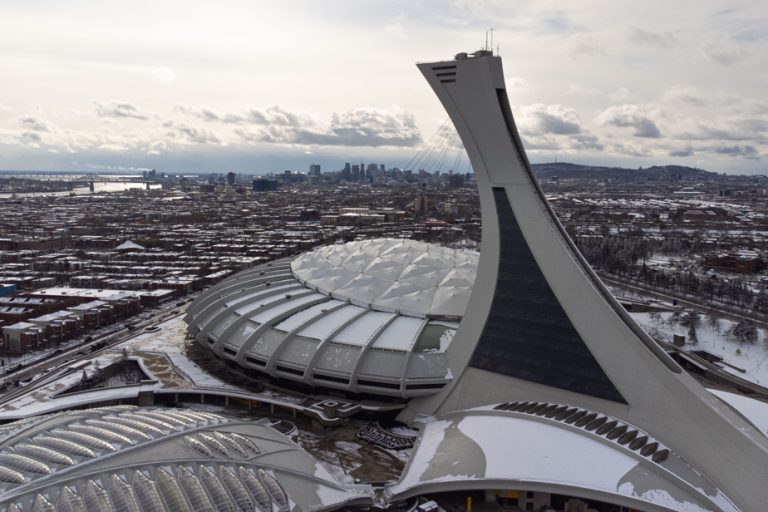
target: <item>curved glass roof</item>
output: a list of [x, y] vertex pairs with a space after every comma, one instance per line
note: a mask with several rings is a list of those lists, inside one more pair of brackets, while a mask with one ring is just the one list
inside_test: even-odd
[[[342, 483], [320, 467], [315, 459], [276, 430], [249, 420], [210, 413], [173, 408], [106, 407], [47, 416], [47, 424], [40, 430], [38, 422], [23, 421], [7, 425], [17, 434], [0, 439], [0, 510], [108, 510], [131, 511], [256, 510], [260, 512], [291, 512], [336, 509], [349, 502], [371, 503], [371, 487]], [[173, 430], [159, 430], [149, 420], [174, 424]], [[275, 467], [272, 455], [279, 452], [280, 463]], [[110, 457], [96, 457], [108, 452]]]
[[292, 261], [291, 268], [294, 276], [308, 286], [324, 294], [356, 304], [387, 312], [395, 312], [416, 317], [437, 316], [460, 317], [465, 311], [473, 286], [480, 253], [472, 250], [457, 250], [423, 242], [405, 239], [374, 239], [327, 246], [303, 254]]

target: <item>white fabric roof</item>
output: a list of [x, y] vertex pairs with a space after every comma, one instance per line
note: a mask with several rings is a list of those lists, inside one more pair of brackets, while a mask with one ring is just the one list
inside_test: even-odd
[[146, 249], [142, 246], [130, 240], [127, 240], [121, 244], [116, 247], [115, 250], [144, 250]]
[[417, 317], [436, 316], [463, 316], [471, 293], [479, 258], [479, 252], [466, 249], [451, 249], [434, 244], [404, 239], [374, 239], [327, 246], [303, 254], [292, 261], [291, 266], [294, 277], [325, 294], [360, 305], [384, 311], [395, 312]]
[[[399, 481], [386, 489], [386, 496], [393, 500], [426, 493], [488, 488], [517, 488], [521, 486], [562, 490], [576, 495], [609, 497], [608, 501], [644, 509], [643, 505], [653, 506], [653, 510], [666, 510], [678, 512], [731, 511], [737, 510], [719, 490], [708, 484], [700, 488], [703, 480], [700, 474], [679, 459], [675, 464], [658, 464], [617, 443], [610, 443], [591, 432], [578, 430], [557, 422], [502, 414], [479, 409], [454, 413], [441, 418], [428, 420], [421, 430], [420, 438]], [[675, 477], [671, 477], [670, 471], [675, 471]]]

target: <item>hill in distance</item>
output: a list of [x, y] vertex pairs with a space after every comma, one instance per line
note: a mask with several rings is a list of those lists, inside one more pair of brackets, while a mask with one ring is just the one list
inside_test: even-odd
[[665, 181], [688, 179], [708, 180], [717, 177], [718, 173], [690, 167], [677, 165], [655, 166], [645, 168], [631, 169], [626, 168], [593, 166], [560, 162], [556, 163], [532, 164], [533, 171], [539, 178], [550, 179], [556, 177], [560, 179], [606, 179], [622, 181], [654, 180]]

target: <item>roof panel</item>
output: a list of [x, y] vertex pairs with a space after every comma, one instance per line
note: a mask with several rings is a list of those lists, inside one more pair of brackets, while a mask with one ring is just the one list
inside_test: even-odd
[[[462, 316], [469, 300], [479, 257], [476, 251], [452, 249], [414, 240], [374, 239], [339, 245], [326, 246], [304, 254], [293, 260], [291, 266], [294, 276], [325, 294], [346, 298], [355, 303], [372, 304], [373, 309], [380, 308], [387, 311], [398, 309], [417, 316], [433, 315]], [[445, 285], [452, 287], [451, 293], [445, 294], [437, 304], [440, 313], [433, 311], [432, 293], [428, 298], [421, 296], [417, 291], [443, 286], [443, 280]], [[396, 307], [397, 302], [403, 302], [403, 307]]]
[[267, 328], [257, 339], [248, 351], [250, 353], [258, 354], [263, 356], [269, 358], [280, 345], [288, 334], [272, 328]]
[[338, 300], [328, 300], [328, 301], [312, 306], [297, 313], [284, 320], [275, 326], [276, 329], [288, 332], [290, 332], [298, 328], [304, 323], [319, 315], [324, 311], [328, 311], [345, 303]]
[[365, 312], [365, 308], [349, 305], [323, 316], [300, 331], [298, 334], [304, 336], [317, 339], [325, 339], [337, 329], [341, 327], [344, 323], [350, 320], [355, 316]]
[[289, 340], [279, 356], [279, 360], [302, 366], [306, 366], [311, 360], [319, 344], [319, 340], [302, 336], [295, 336]]
[[409, 351], [413, 345], [425, 322], [425, 321], [419, 318], [401, 316], [395, 319], [379, 336], [371, 346], [375, 348], [405, 351]]
[[335, 342], [360, 346], [365, 346], [373, 335], [388, 321], [395, 317], [395, 314], [374, 311], [370, 311], [362, 316], [355, 320], [332, 339]]
[[316, 300], [324, 298], [324, 295], [317, 293], [311, 293], [311, 294], [289, 300], [284, 303], [268, 308], [252, 317], [251, 320], [259, 323], [263, 323], [271, 320], [293, 309]]

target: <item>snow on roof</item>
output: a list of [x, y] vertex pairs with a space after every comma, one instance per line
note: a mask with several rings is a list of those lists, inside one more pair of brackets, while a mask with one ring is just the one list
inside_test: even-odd
[[24, 330], [26, 329], [38, 327], [36, 324], [33, 324], [28, 322], [24, 322], [22, 321], [5, 327], [4, 329], [13, 330]]
[[768, 437], [768, 403], [764, 402], [745, 396], [720, 390], [713, 389], [709, 389], [710, 392], [727, 403], [735, 409], [751, 422], [754, 426]]
[[145, 250], [144, 247], [132, 241], [128, 240], [120, 244], [114, 249], [120, 251], [137, 250]]
[[535, 419], [472, 410], [450, 414], [443, 418], [429, 420], [422, 429], [419, 441], [399, 482], [388, 487], [385, 494], [391, 499], [403, 499], [425, 492], [453, 491], [485, 488], [488, 484], [500, 489], [499, 482], [505, 482], [513, 488], [537, 483], [541, 487], [613, 497], [610, 501], [644, 509], [649, 504], [661, 509], [689, 512], [711, 510], [736, 510], [716, 488], [702, 490], [696, 485], [701, 483], [699, 474], [689, 469], [687, 474], [677, 472], [677, 478], [670, 478], [668, 469], [641, 456], [622, 446], [609, 444], [589, 433]]
[[312, 319], [345, 303], [335, 300], [331, 300], [316, 305], [306, 309], [287, 318], [275, 326], [276, 329], [288, 332], [292, 331]]
[[370, 311], [352, 322], [334, 337], [333, 341], [340, 343], [360, 346], [364, 346], [377, 331], [388, 321], [395, 317], [395, 314], [374, 311]]
[[308, 295], [298, 297], [281, 304], [250, 317], [250, 320], [259, 324], [269, 321], [285, 313], [317, 300], [324, 299], [323, 295], [315, 293], [312, 293]]
[[407, 239], [375, 239], [326, 246], [304, 254], [293, 260], [291, 266], [294, 277], [324, 294], [382, 311], [395, 312], [419, 317], [432, 316], [463, 316], [471, 293], [479, 258], [479, 252], [465, 249], [454, 249]]
[[417, 336], [420, 332], [425, 321], [417, 318], [400, 316], [385, 328], [375, 341], [373, 345], [374, 348], [382, 349], [408, 351], [414, 343]]
[[317, 321], [306, 327], [297, 335], [323, 340], [330, 335], [346, 322], [351, 320], [355, 317], [365, 312], [366, 309], [351, 305], [349, 305], [334, 311], [324, 316]]

